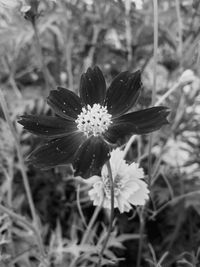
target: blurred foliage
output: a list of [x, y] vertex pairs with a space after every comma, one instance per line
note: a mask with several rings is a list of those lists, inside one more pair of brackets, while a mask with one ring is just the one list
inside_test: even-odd
[[[40, 0], [34, 11], [34, 19], [29, 17], [31, 1], [0, 1], [0, 84], [4, 91], [9, 106], [11, 118], [14, 124], [21, 143], [21, 148], [25, 156], [37, 146], [40, 141], [22, 129], [16, 122], [18, 117], [24, 113], [47, 114], [51, 112], [45, 103], [44, 98], [57, 84], [78, 92], [80, 75], [90, 66], [99, 65], [109, 81], [118, 73], [125, 70], [133, 71], [142, 68], [144, 86], [142, 96], [138, 104], [145, 107], [150, 104], [153, 85], [153, 2], [148, 0], [141, 1], [142, 6], [138, 7], [137, 2], [127, 0], [130, 4], [122, 0], [60, 0], [54, 1]], [[115, 264], [120, 267], [137, 266], [139, 255], [139, 245], [142, 241], [141, 258], [141, 266], [199, 266], [200, 244], [200, 162], [199, 158], [200, 144], [200, 99], [199, 95], [200, 85], [199, 75], [200, 53], [200, 1], [179, 0], [182, 25], [182, 43], [180, 47], [178, 35], [178, 18], [175, 0], [161, 0], [159, 4], [159, 24], [157, 82], [157, 95], [158, 99], [172, 87], [185, 69], [191, 69], [195, 74], [192, 82], [170, 95], [165, 104], [171, 108], [170, 124], [155, 134], [152, 152], [153, 157], [151, 199], [143, 211], [136, 207], [131, 214], [115, 214], [116, 218], [115, 226], [103, 261], [104, 265]], [[88, 187], [81, 184], [77, 192], [78, 183], [74, 177], [70, 167], [41, 171], [27, 165], [27, 171], [40, 224], [42, 236], [51, 266], [68, 266], [76, 257], [76, 266], [94, 266], [98, 259], [98, 252], [106, 233], [108, 215], [106, 211], [101, 211], [86, 244], [81, 244], [81, 239], [84, 235], [85, 229], [84, 220], [80, 216], [77, 204], [77, 194], [79, 194], [80, 203], [87, 225], [94, 211], [87, 194]], [[29, 218], [30, 216], [15, 150], [14, 141], [0, 109], [0, 199], [2, 204]], [[40, 266], [37, 252], [31, 234], [23, 229], [21, 225], [4, 214], [0, 214], [0, 261], [3, 266]], [[142, 136], [132, 147], [127, 159], [140, 162], [141, 166], [148, 172], [148, 136]], [[144, 233], [140, 236], [141, 228]]]

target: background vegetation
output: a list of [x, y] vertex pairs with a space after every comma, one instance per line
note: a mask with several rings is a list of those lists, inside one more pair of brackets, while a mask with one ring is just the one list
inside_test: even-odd
[[[154, 134], [149, 143], [149, 136], [137, 137], [128, 155], [127, 160], [139, 162], [147, 174], [151, 174], [151, 193], [150, 200], [144, 208], [133, 208], [133, 212], [121, 214], [115, 212], [115, 226], [102, 262], [106, 265], [113, 264], [120, 267], [143, 266], [199, 266], [200, 248], [200, 162], [199, 158], [200, 138], [199, 124], [200, 114], [199, 96], [200, 84], [199, 76], [200, 50], [200, 1], [178, 0], [162, 0], [156, 9], [157, 1], [103, 0], [63, 0], [53, 1], [47, 0], [33, 1], [21, 2], [0, 0], [0, 85], [1, 89], [0, 132], [0, 266], [24, 267], [35, 266], [94, 266], [98, 259], [98, 250], [104, 240], [109, 217], [106, 210], [101, 210], [89, 234], [86, 230], [94, 210], [87, 194], [87, 187], [74, 179], [70, 166], [44, 171], [24, 165], [23, 158], [39, 144], [39, 139], [24, 131], [17, 123], [18, 117], [26, 113], [39, 114], [49, 114], [50, 110], [46, 104], [45, 99], [51, 89], [55, 89], [57, 84], [78, 92], [80, 76], [89, 66], [99, 65], [109, 82], [118, 73], [125, 70], [134, 71], [141, 68], [144, 87], [138, 106], [134, 109], [151, 106], [169, 91], [169, 95], [164, 100], [164, 104], [171, 109], [170, 124]], [[29, 181], [37, 216], [33, 218], [30, 211], [30, 200], [27, 196], [27, 181]], [[151, 150], [152, 166], [148, 171], [149, 146]], [[190, 69], [186, 76], [181, 75], [186, 69]], [[9, 111], [6, 118], [5, 110]]]

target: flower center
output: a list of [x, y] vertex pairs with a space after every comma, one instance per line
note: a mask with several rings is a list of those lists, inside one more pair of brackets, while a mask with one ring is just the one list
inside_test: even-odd
[[[104, 190], [106, 197], [110, 199], [111, 197], [111, 187], [110, 178], [108, 177], [103, 177]], [[118, 196], [122, 187], [122, 183], [120, 181], [121, 179], [119, 175], [117, 175], [114, 180], [113, 182], [114, 188], [114, 195], [115, 197]]]
[[107, 112], [107, 108], [98, 104], [94, 104], [93, 106], [87, 105], [87, 107], [83, 107], [81, 112], [75, 122], [77, 123], [77, 128], [81, 131], [87, 136], [92, 135], [97, 136], [101, 134], [106, 131], [111, 123], [112, 123], [111, 118], [112, 116]]

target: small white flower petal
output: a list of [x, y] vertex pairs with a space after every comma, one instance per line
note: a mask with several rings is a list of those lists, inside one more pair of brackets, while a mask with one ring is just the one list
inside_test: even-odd
[[127, 212], [129, 212], [131, 209], [132, 208], [128, 201], [124, 198], [122, 194], [120, 194], [117, 199], [118, 205], [118, 206], [120, 213]]
[[147, 187], [146, 183], [140, 180], [139, 182], [138, 180], [138, 183], [140, 186], [139, 190], [138, 190], [131, 195], [129, 199], [129, 202], [134, 205], [144, 205], [147, 199], [148, 201], [149, 197], [149, 191]]
[[125, 185], [122, 189], [121, 191], [125, 198], [126, 199], [127, 199], [134, 193], [140, 189], [140, 187], [136, 181], [132, 181], [130, 180], [128, 181], [127, 181]]
[[101, 181], [101, 177], [100, 177], [96, 175], [94, 176], [93, 176], [87, 179], [81, 179], [87, 184], [92, 185], [100, 181]]
[[133, 179], [139, 179], [144, 178], [145, 174], [144, 176], [144, 172], [142, 168], [140, 168], [138, 163], [134, 163], [134, 162], [130, 164], [129, 167], [129, 174], [133, 177], [135, 178]]
[[90, 198], [93, 202], [93, 205], [98, 206], [100, 206], [102, 203], [104, 199], [104, 194], [102, 182], [98, 182], [94, 184], [92, 189], [88, 192]]
[[[118, 172], [122, 172], [124, 173], [128, 166], [123, 158], [124, 152], [118, 148], [114, 150], [111, 153], [110, 163], [111, 165], [113, 177], [117, 176], [115, 175], [117, 174], [121, 174]], [[102, 169], [102, 176], [106, 176], [104, 175], [108, 174], [107, 167], [104, 165]]]

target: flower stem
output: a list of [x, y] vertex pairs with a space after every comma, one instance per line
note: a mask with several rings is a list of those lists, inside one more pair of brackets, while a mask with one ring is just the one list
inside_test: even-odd
[[136, 139], [136, 135], [132, 135], [126, 145], [124, 150], [124, 154], [123, 158], [125, 159], [126, 156], [128, 152], [132, 145], [132, 144]]
[[78, 211], [81, 217], [81, 219], [85, 227], [87, 227], [87, 224], [83, 213], [80, 201], [80, 185], [78, 185], [77, 188], [77, 192], [76, 196], [77, 204]]
[[143, 215], [144, 217], [144, 207], [142, 207], [142, 211], [141, 209], [139, 216], [140, 220], [140, 225], [139, 236], [140, 234], [139, 244], [137, 256], [137, 262], [136, 267], [140, 267], [141, 261], [142, 252], [143, 244], [143, 240], [144, 242], [143, 238], [144, 226], [145, 228], [144, 220]]
[[157, 60], [158, 42], [158, 0], [153, 0], [154, 19], [154, 44], [153, 51], [154, 49], [153, 61], [154, 59], [153, 68], [153, 82], [152, 99], [152, 106], [154, 106], [156, 99], [156, 94], [157, 84], [156, 80], [157, 76]]
[[131, 10], [131, 0], [127, 0], [124, 2], [125, 6], [125, 29], [126, 45], [128, 54], [127, 57], [127, 62], [128, 68], [130, 68], [132, 59], [132, 37], [131, 20], [130, 12]]
[[[46, 65], [44, 57], [42, 52], [42, 48], [40, 42], [38, 31], [37, 25], [34, 21], [32, 24], [35, 36], [36, 44], [36, 48], [38, 53], [38, 57], [39, 57], [41, 61], [42, 71], [44, 79], [45, 84], [46, 94], [48, 94], [50, 90], [51, 86], [55, 87], [54, 82], [52, 78], [49, 73], [49, 71]], [[51, 80], [51, 83], [48, 81]]]
[[[158, 0], [153, 0], [153, 4], [154, 22], [154, 54], [153, 59], [154, 57], [153, 72], [153, 82], [152, 99], [152, 103], [151, 101], [152, 106], [154, 106], [156, 99], [156, 88], [157, 82], [156, 84], [157, 70], [157, 59], [158, 41]], [[151, 185], [152, 175], [151, 176], [152, 162], [152, 158], [151, 153], [153, 142], [153, 133], [151, 133], [149, 139], [149, 146], [148, 155], [149, 153], [148, 162], [148, 166], [149, 186]]]
[[164, 102], [167, 97], [168, 99], [168, 95], [169, 96], [175, 91], [181, 88], [182, 87], [183, 87], [188, 84], [190, 84], [190, 81], [187, 81], [183, 82], [180, 81], [176, 82], [172, 88], [171, 88], [158, 100], [157, 101], [154, 106], [158, 106]]
[[[33, 221], [33, 223], [36, 229], [40, 229], [38, 227], [37, 217], [31, 192], [29, 184], [28, 179], [25, 168], [25, 166], [19, 140], [13, 125], [11, 120], [9, 116], [9, 111], [2, 91], [0, 87], [0, 103], [6, 120], [10, 128], [12, 134], [15, 140], [15, 143], [18, 157], [20, 165], [20, 168], [22, 176], [23, 182], [29, 205]], [[44, 256], [44, 250], [43, 250], [41, 252]]]
[[172, 205], [174, 205], [186, 198], [189, 197], [194, 197], [194, 195], [199, 194], [200, 194], [200, 190], [195, 190], [197, 191], [191, 191], [193, 192], [186, 193], [182, 195], [175, 197], [167, 202], [168, 203], [163, 204], [161, 207], [156, 210], [152, 212], [152, 214], [149, 218], [150, 220], [154, 220], [156, 216], [169, 206]]
[[180, 62], [181, 67], [182, 67], [182, 63], [183, 47], [182, 32], [182, 30], [183, 28], [181, 16], [180, 4], [179, 0], [175, 0], [176, 8], [177, 17], [178, 27], [178, 43], [179, 41], [178, 48], [178, 54]]
[[101, 267], [101, 264], [104, 252], [108, 243], [111, 233], [113, 224], [114, 214], [114, 184], [113, 180], [111, 167], [110, 162], [111, 161], [107, 161], [106, 166], [107, 164], [108, 173], [110, 180], [111, 199], [111, 205], [110, 220], [109, 224], [108, 231], [107, 235], [101, 250], [100, 253], [99, 260], [97, 264], [97, 267]]
[[91, 231], [92, 227], [94, 224], [99, 213], [101, 209], [101, 206], [97, 206], [95, 209], [95, 210], [91, 219], [84, 235], [81, 242], [82, 245], [87, 242], [88, 237]]
[[18, 137], [16, 133], [13, 125], [10, 119], [9, 114], [8, 108], [2, 91], [0, 88], [0, 100], [1, 106], [3, 110], [6, 120], [10, 128], [12, 134], [15, 140], [16, 147], [19, 161], [21, 166], [21, 171], [24, 184], [28, 200], [32, 216], [32, 217], [35, 222], [37, 221], [36, 216], [36, 214], [32, 198], [30, 188], [28, 181], [28, 178], [26, 174], [25, 167], [22, 154]]

